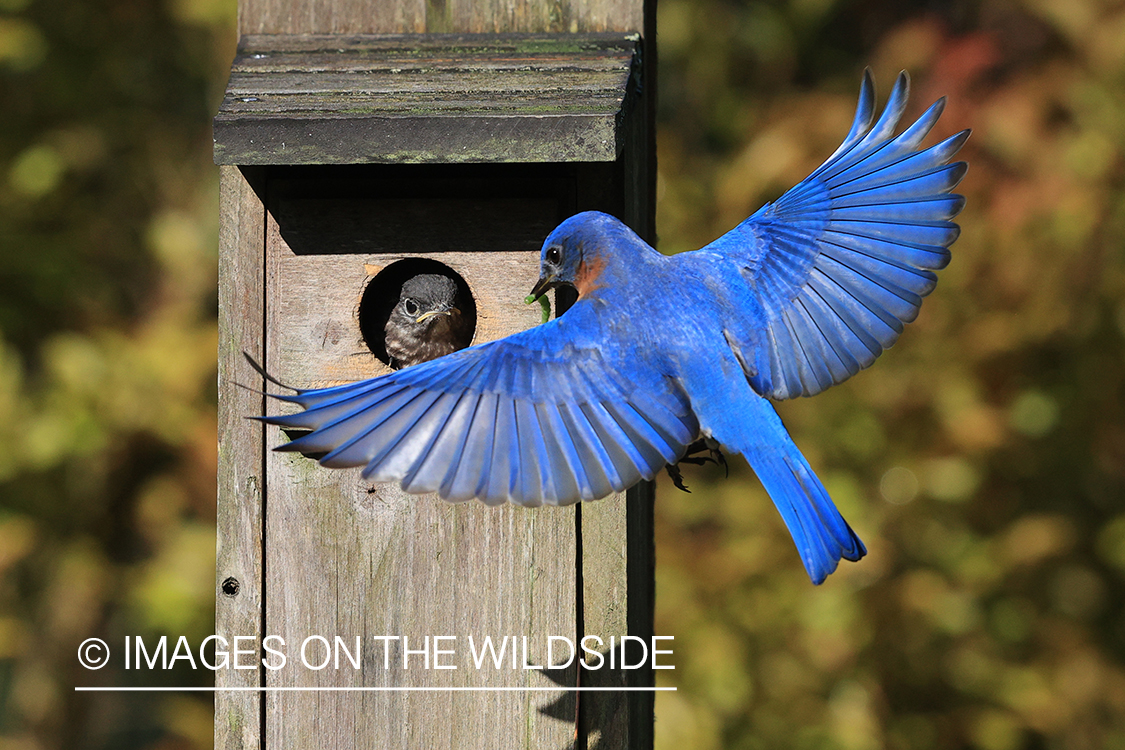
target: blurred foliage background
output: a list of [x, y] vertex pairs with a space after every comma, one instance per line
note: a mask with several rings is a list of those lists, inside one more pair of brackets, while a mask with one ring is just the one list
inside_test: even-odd
[[[234, 3], [223, 0], [0, 0], [0, 416], [0, 749], [9, 750], [60, 748], [210, 748], [213, 729], [210, 696], [175, 694], [75, 694], [75, 684], [140, 684], [138, 674], [87, 673], [75, 661], [79, 642], [94, 635], [120, 646], [125, 635], [185, 634], [196, 644], [214, 629], [213, 579], [215, 554], [217, 169], [211, 163], [210, 120], [221, 96], [234, 49]], [[187, 670], [157, 677], [169, 684], [214, 684], [210, 673]]]
[[[658, 484], [658, 633], [675, 636], [676, 670], [659, 676], [680, 691], [657, 694], [658, 748], [954, 748], [1125, 748], [1125, 65], [1125, 4], [1103, 0], [790, 0], [786, 1], [660, 0], [659, 228], [662, 249], [673, 253], [706, 243], [797, 181], [834, 149], [850, 123], [862, 69], [870, 64], [885, 95], [899, 68], [912, 72], [911, 116], [942, 94], [951, 98], [934, 138], [972, 126], [962, 239], [920, 317], [874, 368], [816, 398], [781, 404], [778, 410], [871, 553], [812, 588], [779, 518], [747, 469], [686, 471], [691, 495]], [[74, 694], [91, 677], [74, 660], [78, 642], [94, 634], [118, 644], [126, 634], [183, 633], [196, 643], [213, 630], [217, 184], [208, 130], [234, 49], [234, 3], [225, 0], [0, 0], [0, 466], [0, 750], [63, 748], [202, 748], [211, 746], [211, 699], [200, 695]], [[183, 671], [159, 677], [169, 684], [210, 684], [210, 674]], [[98, 674], [107, 684], [137, 684], [138, 674]]]
[[816, 398], [779, 404], [779, 411], [846, 516], [870, 548], [867, 559], [843, 567], [817, 590], [810, 586], [775, 510], [738, 460], [726, 482], [716, 470], [689, 475], [690, 496], [661, 483], [658, 489], [657, 633], [676, 635], [677, 670], [659, 676], [681, 690], [657, 695], [657, 732], [659, 748], [950, 748], [1078, 750], [1125, 747], [1125, 54], [1125, 5], [1116, 1], [892, 2], [660, 0], [659, 229], [665, 252], [699, 247], [796, 182], [831, 152], [850, 123], [862, 68], [871, 65], [884, 95], [902, 67], [914, 77], [909, 118], [943, 94], [950, 101], [933, 139], [972, 126], [974, 133], [961, 154], [972, 165], [959, 191], [968, 198], [952, 260], [914, 325], [870, 370]]

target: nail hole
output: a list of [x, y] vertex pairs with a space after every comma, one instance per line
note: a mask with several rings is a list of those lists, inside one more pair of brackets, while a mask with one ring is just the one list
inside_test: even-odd
[[238, 595], [240, 588], [240, 583], [235, 577], [228, 577], [222, 582], [221, 587], [222, 592], [227, 596], [232, 598]]

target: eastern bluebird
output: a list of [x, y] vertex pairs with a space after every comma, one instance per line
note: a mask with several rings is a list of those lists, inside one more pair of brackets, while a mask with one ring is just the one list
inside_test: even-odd
[[865, 369], [896, 341], [949, 261], [963, 198], [952, 193], [968, 166], [949, 162], [968, 136], [966, 130], [922, 151], [918, 147], [944, 109], [941, 99], [897, 137], [893, 133], [905, 107], [909, 80], [901, 74], [879, 119], [874, 118], [873, 83], [867, 73], [852, 128], [837, 151], [804, 181], [701, 250], [664, 257], [612, 216], [592, 211], [571, 217], [550, 233], [542, 247], [536, 296], [563, 284], [575, 287], [579, 298], [565, 314], [545, 324], [371, 380], [276, 397], [304, 408], [300, 413], [262, 418], [268, 423], [312, 431], [276, 449], [326, 454], [319, 461], [326, 467], [362, 466], [369, 481], [397, 481], [409, 493], [435, 492], [451, 502], [478, 498], [486, 503], [565, 504], [602, 497], [653, 476], [703, 437], [745, 456], [779, 510], [813, 582], [820, 583], [842, 560], [859, 560], [867, 550], [838, 511], [768, 400], [813, 395]]
[[399, 301], [392, 310], [385, 326], [385, 345], [392, 369], [398, 369], [434, 359], [451, 353], [466, 346], [471, 339], [472, 331], [468, 330], [469, 322], [458, 305], [458, 291], [456, 283], [449, 277], [437, 274], [420, 274], [410, 278], [403, 284]]

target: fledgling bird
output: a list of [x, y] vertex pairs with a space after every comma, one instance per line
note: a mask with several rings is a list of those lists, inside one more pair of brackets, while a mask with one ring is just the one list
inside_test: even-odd
[[437, 274], [419, 274], [409, 279], [403, 284], [399, 300], [392, 310], [385, 327], [385, 345], [392, 369], [399, 369], [444, 356], [464, 347], [472, 335], [467, 328], [469, 322], [458, 306], [458, 288], [451, 278]]
[[436, 492], [449, 501], [513, 502], [531, 506], [597, 499], [653, 476], [703, 437], [745, 456], [779, 510], [813, 582], [820, 583], [842, 560], [859, 560], [867, 549], [842, 517], [768, 400], [813, 395], [858, 373], [894, 343], [936, 283], [935, 272], [948, 264], [964, 199], [951, 193], [968, 169], [965, 163], [948, 163], [969, 135], [966, 130], [922, 151], [918, 147], [943, 110], [941, 99], [897, 137], [893, 133], [905, 107], [909, 79], [901, 74], [881, 115], [875, 120], [870, 72], [864, 78], [855, 119], [841, 147], [805, 180], [701, 250], [664, 257], [611, 215], [591, 211], [571, 217], [550, 233], [542, 247], [536, 296], [565, 283], [577, 289], [578, 300], [564, 315], [537, 327], [371, 380], [276, 397], [304, 408], [299, 413], [261, 418], [272, 424], [313, 431], [276, 449], [326, 453], [319, 462], [326, 467], [362, 466], [370, 481], [398, 481], [408, 493]]

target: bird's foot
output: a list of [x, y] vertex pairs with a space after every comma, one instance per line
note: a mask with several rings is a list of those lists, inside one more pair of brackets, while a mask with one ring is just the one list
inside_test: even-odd
[[690, 493], [683, 481], [682, 474], [678, 465], [684, 463], [695, 465], [703, 465], [708, 462], [724, 467], [726, 477], [729, 477], [729, 467], [720, 449], [719, 443], [709, 437], [703, 437], [691, 444], [677, 463], [667, 465], [666, 469], [674, 484], [680, 490]]
[[684, 484], [681, 472], [677, 462], [677, 464], [670, 464], [666, 465], [666, 470], [674, 485], [677, 489], [690, 494], [691, 491]]
[[[729, 477], [729, 467], [718, 443], [709, 437], [703, 437], [690, 445], [678, 463], [688, 463], [694, 465], [702, 465], [706, 463], [712, 463], [723, 466]], [[708, 455], [697, 455], [704, 453]]]

